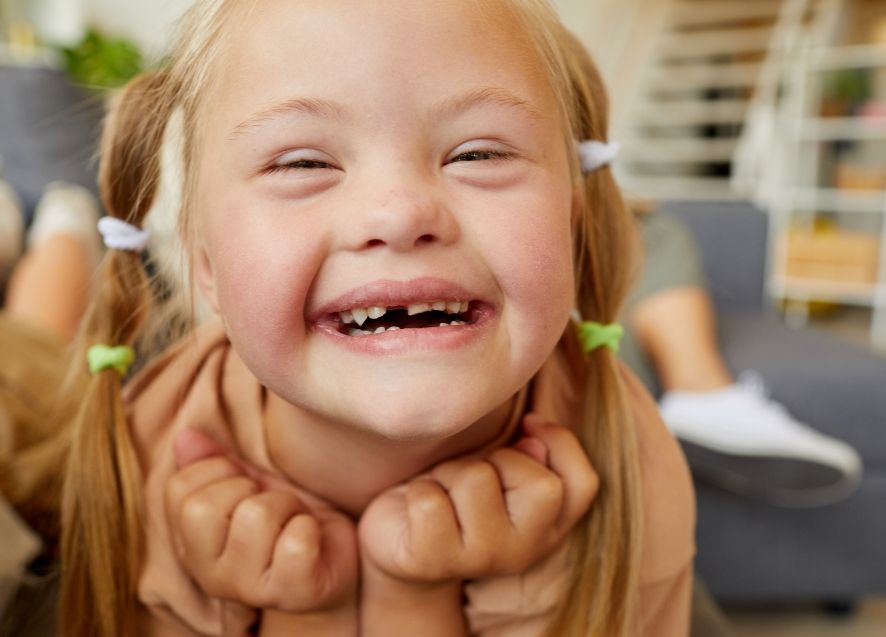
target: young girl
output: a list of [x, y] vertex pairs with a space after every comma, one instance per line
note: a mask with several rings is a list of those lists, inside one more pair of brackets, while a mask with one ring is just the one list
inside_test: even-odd
[[[649, 399], [616, 360], [613, 321], [631, 275], [632, 225], [608, 169], [580, 163], [577, 142], [606, 138], [605, 98], [591, 69], [543, 0], [332, 2], [206, 0], [195, 3], [170, 70], [137, 79], [122, 96], [106, 133], [101, 182], [106, 209], [130, 225], [104, 231], [111, 250], [82, 341], [94, 373], [74, 435], [65, 493], [61, 627], [69, 635], [633, 635], [686, 635], [691, 577], [693, 515], [687, 469]], [[180, 227], [194, 284], [215, 314], [154, 359], [146, 361], [182, 322], [177, 289], [164, 272], [149, 286], [140, 249], [161, 175], [161, 148], [179, 122], [183, 136]], [[120, 389], [133, 350], [143, 368]], [[580, 336], [569, 318], [575, 307], [587, 321]]]

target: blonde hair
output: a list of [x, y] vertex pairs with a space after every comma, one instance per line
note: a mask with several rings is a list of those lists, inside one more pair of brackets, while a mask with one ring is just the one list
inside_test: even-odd
[[[124, 411], [120, 377], [110, 370], [91, 378], [73, 433], [63, 499], [61, 624], [62, 635], [125, 636], [135, 634], [136, 592], [142, 549], [141, 472]], [[548, 635], [608, 637], [629, 634], [637, 585], [640, 513], [639, 481], [631, 411], [625, 399], [617, 358], [605, 347], [583, 359], [575, 335], [568, 329], [560, 344], [586, 382], [583, 442], [601, 479], [601, 490], [585, 522], [574, 530], [575, 562], [569, 588], [553, 619]], [[174, 111], [181, 112], [185, 137], [183, 147], [185, 169], [180, 220], [182, 234], [190, 236], [194, 186], [193, 154], [200, 132], [201, 99], [213, 79], [213, 61], [218, 59], [226, 26], [235, 7], [250, 9], [255, 3], [232, 0], [202, 0], [189, 11], [182, 25], [182, 37], [169, 69], [138, 78], [121, 94], [105, 131], [100, 176], [102, 199], [109, 214], [142, 226], [158, 189], [163, 134]], [[583, 182], [581, 213], [576, 220], [575, 245], [578, 308], [586, 319], [607, 323], [615, 320], [630, 280], [634, 244], [633, 223], [608, 168], [582, 177], [573, 157], [574, 178]], [[511, 0], [509, 5], [525, 27], [545, 66], [560, 109], [568, 145], [583, 139], [606, 139], [607, 109], [605, 93], [591, 61], [557, 19], [546, 0]], [[143, 357], [154, 350], [157, 342], [175, 337], [151, 327], [152, 321], [188, 304], [162, 298], [136, 254], [113, 251], [104, 261], [100, 288], [89, 311], [80, 340], [81, 354], [91, 344], [135, 345]], [[187, 319], [177, 324], [187, 332]]]

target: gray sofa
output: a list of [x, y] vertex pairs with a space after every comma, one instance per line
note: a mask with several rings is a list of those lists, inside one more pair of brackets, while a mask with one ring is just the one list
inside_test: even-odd
[[785, 509], [743, 498], [698, 482], [697, 569], [718, 600], [730, 602], [788, 601], [819, 601], [843, 604], [867, 595], [886, 593], [886, 358], [815, 329], [794, 330], [786, 327], [764, 302], [764, 269], [767, 238], [767, 214], [746, 203], [666, 202], [662, 208], [685, 222], [701, 247], [704, 268], [718, 313], [721, 347], [732, 371], [757, 370], [768, 386], [773, 398], [784, 404], [795, 417], [854, 446], [863, 457], [864, 473], [860, 487], [846, 499], [832, 506], [810, 509]]
[[104, 110], [102, 95], [90, 93], [71, 84], [62, 73], [51, 69], [16, 67], [0, 65], [0, 157], [2, 161], [2, 172], [21, 198], [25, 207], [26, 219], [30, 220], [34, 208], [46, 185], [53, 181], [62, 180], [96, 190], [97, 149]]

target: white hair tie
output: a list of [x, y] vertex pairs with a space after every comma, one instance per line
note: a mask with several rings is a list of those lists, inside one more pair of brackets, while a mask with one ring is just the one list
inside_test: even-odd
[[144, 250], [150, 239], [150, 232], [139, 228], [115, 217], [104, 216], [97, 222], [98, 230], [102, 236], [105, 246], [110, 249], [140, 252]]
[[595, 140], [588, 140], [578, 143], [578, 150], [583, 174], [590, 174], [603, 167], [612, 163], [618, 156], [621, 145], [617, 142], [608, 143]]

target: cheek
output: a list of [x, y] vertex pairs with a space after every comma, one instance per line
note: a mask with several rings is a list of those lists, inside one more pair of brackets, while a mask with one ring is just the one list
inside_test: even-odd
[[570, 212], [571, 207], [566, 203], [551, 205], [552, 199], [540, 198], [535, 207], [527, 207], [524, 212], [513, 217], [499, 236], [500, 258], [498, 278], [510, 302], [515, 304], [526, 314], [523, 318], [532, 322], [537, 329], [563, 330], [562, 320], [570, 311], [574, 301], [574, 282]]
[[[244, 210], [229, 208], [219, 214], [218, 232], [210, 233], [210, 252], [212, 257], [220, 312], [234, 339], [239, 334], [251, 334], [263, 341], [263, 346], [279, 347], [294, 341], [294, 332], [303, 332], [305, 303], [316, 267], [316, 252], [291, 229], [269, 219], [259, 222]], [[248, 224], [242, 219], [252, 219]]]

